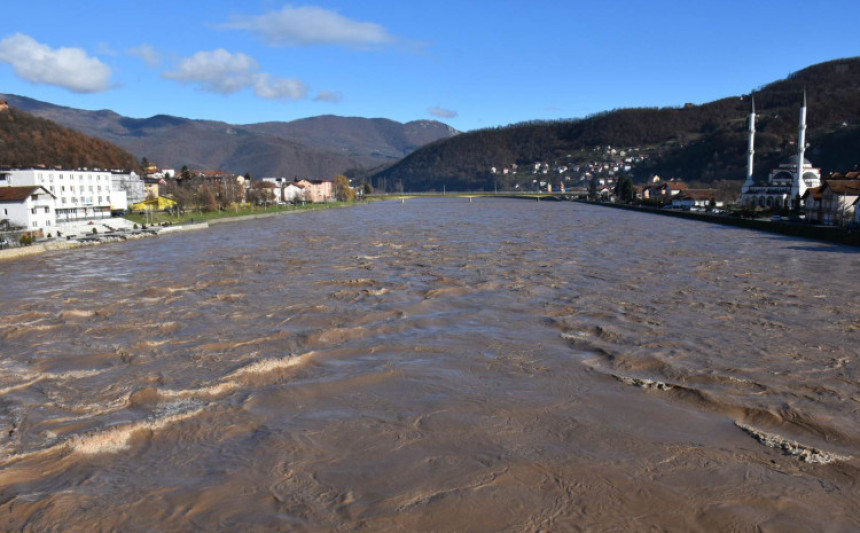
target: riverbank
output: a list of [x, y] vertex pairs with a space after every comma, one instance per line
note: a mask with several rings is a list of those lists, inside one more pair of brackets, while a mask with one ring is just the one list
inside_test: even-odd
[[725, 215], [692, 212], [598, 202], [592, 202], [578, 201], [587, 204], [631, 211], [651, 213], [657, 215], [694, 220], [779, 234], [793, 237], [797, 237], [853, 246], [860, 246], [860, 233], [837, 227], [815, 225], [785, 221], [781, 222], [766, 220], [747, 219]]
[[259, 212], [247, 209], [239, 211], [229, 212], [196, 213], [175, 217], [158, 212], [155, 217], [150, 217], [151, 225], [145, 226], [145, 215], [133, 215], [125, 218], [142, 226], [140, 229], [80, 236], [76, 238], [47, 240], [30, 245], [0, 250], [0, 261], [32, 256], [48, 252], [67, 250], [98, 245], [123, 242], [182, 232], [206, 229], [212, 225], [233, 222], [239, 222], [307, 212], [346, 207], [357, 204], [339, 202], [327, 204], [309, 204], [305, 206], [285, 207], [278, 206]]

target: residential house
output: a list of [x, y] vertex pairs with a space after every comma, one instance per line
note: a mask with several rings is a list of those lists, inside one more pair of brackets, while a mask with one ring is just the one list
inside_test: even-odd
[[298, 203], [306, 201], [306, 187], [299, 183], [294, 182], [287, 185], [282, 188], [282, 200], [287, 203]]
[[826, 180], [821, 187], [821, 212], [820, 223], [827, 225], [843, 225], [855, 219], [855, 205], [860, 195], [860, 180]]
[[312, 203], [321, 203], [331, 201], [333, 200], [334, 196], [333, 182], [326, 180], [312, 180], [302, 179], [295, 182], [295, 183], [304, 187], [305, 189], [305, 198]]
[[26, 228], [30, 231], [40, 233], [47, 231], [56, 225], [55, 210], [54, 206], [55, 196], [42, 186], [32, 185], [30, 186], [16, 186], [0, 187], [0, 219], [8, 220], [10, 224]]
[[648, 200], [669, 200], [689, 189], [686, 183], [679, 181], [669, 181], [667, 182], [661, 182], [653, 183], [644, 187], [642, 191], [642, 198]]
[[821, 223], [823, 216], [822, 207], [823, 209], [822, 194], [823, 185], [822, 186], [808, 188], [802, 197], [803, 208], [805, 213], [805, 220], [810, 223], [817, 224]]
[[671, 201], [671, 205], [673, 208], [677, 207], [683, 209], [703, 208], [714, 207], [724, 207], [724, 202], [716, 200], [716, 189], [687, 189], [675, 196]]

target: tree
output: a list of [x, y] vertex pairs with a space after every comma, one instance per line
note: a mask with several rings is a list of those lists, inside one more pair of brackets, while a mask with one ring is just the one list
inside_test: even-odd
[[617, 198], [621, 201], [625, 203], [631, 202], [635, 197], [635, 191], [632, 180], [627, 176], [621, 176], [618, 180], [614, 191]]
[[343, 174], [335, 176], [334, 181], [335, 198], [337, 201], [346, 202], [353, 201], [355, 197], [355, 192], [349, 184], [349, 180]]
[[204, 211], [216, 211], [219, 209], [219, 205], [212, 190], [211, 189], [208, 184], [202, 184], [199, 191], [199, 200], [200, 208]]
[[590, 180], [588, 188], [588, 198], [591, 200], [596, 200], [598, 195], [598, 185], [597, 178], [595, 177]]

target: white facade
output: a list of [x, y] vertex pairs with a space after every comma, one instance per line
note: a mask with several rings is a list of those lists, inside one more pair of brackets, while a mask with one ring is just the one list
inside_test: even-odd
[[139, 175], [132, 171], [131, 173], [117, 172], [111, 172], [111, 206], [113, 210], [127, 210], [129, 205], [141, 202], [146, 199], [146, 188], [145, 184]]
[[282, 193], [283, 201], [287, 203], [297, 203], [305, 201], [305, 188], [292, 183], [291, 183], [282, 188]]
[[42, 186], [55, 197], [54, 209], [57, 222], [64, 222], [107, 218], [111, 216], [112, 200], [122, 201], [122, 194], [112, 195], [114, 175], [111, 171], [91, 170], [64, 170], [35, 168], [37, 169], [14, 169], [0, 172], [0, 186], [14, 187], [19, 186]]
[[56, 224], [54, 206], [55, 198], [44, 187], [34, 186], [24, 186], [22, 187], [8, 187], [0, 192], [0, 219], [6, 219], [13, 225], [23, 227], [30, 231], [37, 232], [41, 231], [46, 232], [52, 231]]

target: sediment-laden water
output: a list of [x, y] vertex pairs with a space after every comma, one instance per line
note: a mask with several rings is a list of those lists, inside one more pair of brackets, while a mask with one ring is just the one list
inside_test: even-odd
[[0, 529], [36, 531], [835, 531], [860, 530], [860, 395], [857, 354], [860, 337], [860, 257], [855, 249], [732, 228], [577, 204], [488, 199], [430, 199], [370, 205], [212, 227], [204, 232], [53, 254], [0, 264]]

